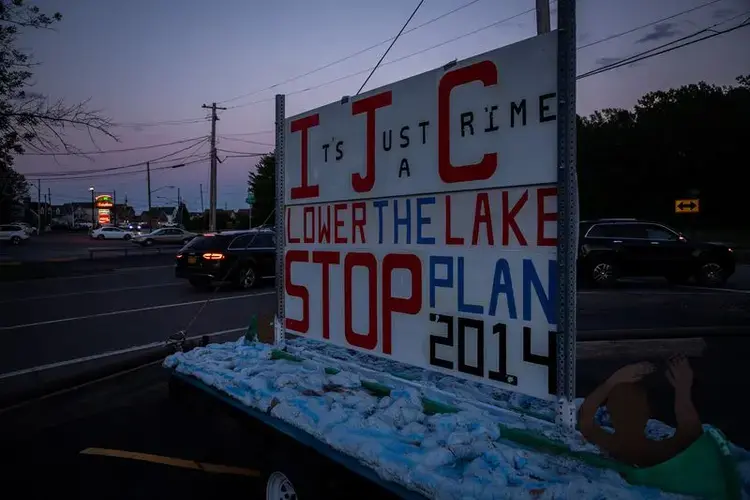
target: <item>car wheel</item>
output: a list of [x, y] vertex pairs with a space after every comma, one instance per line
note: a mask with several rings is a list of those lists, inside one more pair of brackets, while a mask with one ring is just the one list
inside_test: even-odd
[[133, 237], [129, 234], [125, 234], [127, 235], [124, 235], [123, 239], [126, 241], [130, 240]]
[[21, 242], [21, 238], [17, 236], [12, 236], [14, 237], [11, 237], [10, 241], [12, 245], [19, 245]]
[[727, 279], [725, 270], [719, 263], [713, 262], [707, 262], [701, 266], [696, 276], [698, 284], [705, 286], [710, 286], [712, 287], [724, 285]]
[[614, 285], [619, 278], [619, 273], [615, 264], [607, 260], [601, 260], [593, 263], [590, 268], [589, 278], [592, 284], [598, 287], [610, 287]]
[[253, 266], [250, 265], [240, 271], [239, 275], [238, 273], [237, 284], [238, 288], [245, 290], [250, 289], [255, 287], [257, 283], [257, 274]]
[[105, 238], [105, 236], [101, 234], [96, 237], [97, 240], [104, 240]]
[[143, 243], [144, 246], [152, 246], [154, 244], [154, 240], [150, 239], [146, 239]]

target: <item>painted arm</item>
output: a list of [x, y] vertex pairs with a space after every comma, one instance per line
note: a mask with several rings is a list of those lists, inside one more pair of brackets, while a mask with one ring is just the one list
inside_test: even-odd
[[677, 427], [674, 439], [685, 445], [689, 445], [702, 434], [702, 425], [697, 411], [692, 400], [692, 393], [693, 373], [687, 358], [682, 354], [671, 359], [669, 363], [669, 367], [666, 373], [667, 378], [675, 389], [675, 414]]
[[605, 431], [596, 423], [595, 418], [598, 408], [605, 403], [610, 392], [615, 385], [622, 383], [635, 383], [655, 370], [654, 364], [642, 362], [625, 366], [614, 373], [603, 383], [594, 390], [584, 401], [579, 412], [579, 421], [581, 433], [590, 442], [602, 448], [608, 449], [608, 445], [611, 440], [611, 434]]

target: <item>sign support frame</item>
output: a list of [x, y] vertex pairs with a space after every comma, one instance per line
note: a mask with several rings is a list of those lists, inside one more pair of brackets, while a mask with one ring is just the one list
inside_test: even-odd
[[578, 223], [577, 216], [576, 153], [576, 13], [575, 0], [559, 0], [558, 5], [557, 111], [558, 143], [558, 243], [557, 247], [559, 300], [556, 350], [557, 368], [557, 401], [556, 422], [563, 432], [572, 433], [575, 429], [576, 419], [575, 398], [576, 376], [576, 276]]
[[277, 309], [274, 324], [274, 345], [282, 348], [285, 343], [285, 233], [284, 221], [285, 199], [284, 179], [285, 133], [285, 94], [276, 94], [275, 99], [275, 172], [276, 196], [275, 211], [276, 253], [276, 270], [275, 277], [277, 300]]

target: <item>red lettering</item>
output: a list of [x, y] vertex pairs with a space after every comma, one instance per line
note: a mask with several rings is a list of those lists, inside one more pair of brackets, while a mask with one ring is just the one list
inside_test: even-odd
[[451, 163], [450, 134], [450, 96], [453, 88], [475, 81], [481, 81], [485, 87], [497, 84], [498, 79], [496, 65], [491, 61], [483, 61], [446, 73], [440, 80], [438, 90], [438, 163], [439, 175], [443, 182], [452, 183], [489, 179], [497, 169], [497, 153], [486, 153], [478, 163], [460, 166], [456, 166]]
[[488, 193], [482, 192], [477, 194], [475, 205], [474, 222], [472, 234], [472, 245], [477, 245], [479, 240], [479, 225], [484, 223], [487, 236], [488, 245], [494, 245], [494, 237], [490, 207]]
[[304, 286], [293, 284], [291, 280], [291, 271], [292, 263], [297, 262], [309, 262], [309, 252], [302, 250], [287, 250], [285, 257], [285, 289], [287, 294], [291, 296], [300, 298], [302, 301], [302, 319], [285, 318], [285, 327], [298, 333], [307, 333], [309, 329], [309, 290]]
[[[421, 311], [422, 305], [422, 265], [419, 257], [413, 254], [387, 254], [383, 260], [382, 269], [383, 274], [382, 297], [382, 320], [383, 336], [382, 353], [391, 354], [392, 350], [392, 316], [393, 312], [415, 315]], [[409, 270], [411, 277], [411, 294], [410, 298], [394, 297], [392, 293], [392, 272], [396, 269], [404, 269]]]
[[545, 212], [545, 199], [548, 197], [557, 196], [557, 188], [553, 187], [537, 188], [537, 246], [557, 246], [557, 237], [545, 237], [545, 222], [555, 222], [557, 219], [557, 211], [553, 212]]
[[339, 235], [339, 228], [344, 227], [344, 221], [340, 219], [339, 212], [346, 209], [347, 205], [344, 203], [340, 204], [334, 204], [334, 243], [341, 244], [347, 243], [346, 238]]
[[[314, 243], [315, 230], [315, 214], [313, 206], [305, 206], [303, 209], [303, 239], [304, 243]], [[307, 224], [309, 219], [309, 225]], [[308, 226], [309, 228], [309, 234], [308, 231]]]
[[366, 113], [366, 172], [364, 176], [359, 173], [352, 174], [352, 186], [355, 191], [361, 193], [368, 192], [373, 188], [375, 181], [376, 122], [375, 119], [375, 111], [380, 108], [392, 105], [392, 91], [387, 91], [357, 101], [352, 104], [352, 115]]
[[509, 204], [508, 191], [502, 191], [502, 245], [506, 247], [509, 243], [509, 231], [511, 228], [521, 246], [526, 246], [527, 242], [518, 225], [515, 218], [528, 200], [528, 190], [525, 190], [523, 194], [510, 211], [508, 210]]
[[286, 207], [286, 221], [287, 243], [300, 243], [300, 238], [296, 237], [294, 239], [291, 235], [291, 215], [292, 207]]
[[452, 234], [451, 207], [451, 196], [446, 194], [445, 199], [445, 203], [446, 211], [445, 209], [446, 231], [445, 230], [446, 238], [446, 245], [464, 245], [464, 237], [453, 237]]
[[[378, 342], [377, 321], [377, 261], [374, 255], [370, 253], [347, 253], [344, 262], [344, 294], [345, 338], [350, 345], [356, 346], [364, 349], [371, 350], [375, 348]], [[354, 267], [365, 267], [368, 272], [368, 307], [366, 307], [368, 316], [368, 332], [364, 334], [355, 332], [353, 328], [353, 317], [355, 313], [353, 306], [354, 287], [352, 273]], [[357, 314], [361, 314], [365, 312], [358, 309]]]
[[[365, 202], [354, 202], [352, 205], [352, 243], [356, 243], [356, 229], [359, 229], [360, 239], [360, 243], [366, 244], [365, 234], [366, 216], [366, 206]], [[360, 209], [361, 217], [357, 217], [357, 210]]]
[[301, 185], [296, 187], [291, 187], [291, 200], [306, 198], [315, 198], [319, 196], [319, 185], [308, 185], [309, 138], [308, 129], [319, 125], [319, 115], [315, 114], [292, 121], [290, 125], [292, 133], [300, 131], [301, 135]]
[[324, 339], [330, 339], [330, 265], [340, 263], [340, 256], [339, 252], [331, 251], [313, 251], [312, 256], [313, 262], [321, 264], [322, 268], [322, 335]]
[[324, 221], [322, 214], [322, 206], [318, 206], [318, 220], [319, 226], [318, 235], [319, 243], [330, 243], [330, 220], [331, 218], [330, 205], [325, 205], [326, 213], [326, 217]]

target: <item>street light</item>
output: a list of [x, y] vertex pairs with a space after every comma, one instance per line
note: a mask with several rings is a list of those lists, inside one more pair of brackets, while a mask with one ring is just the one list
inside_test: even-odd
[[95, 196], [94, 187], [90, 185], [89, 190], [91, 194], [92, 214], [92, 230], [95, 226]]

